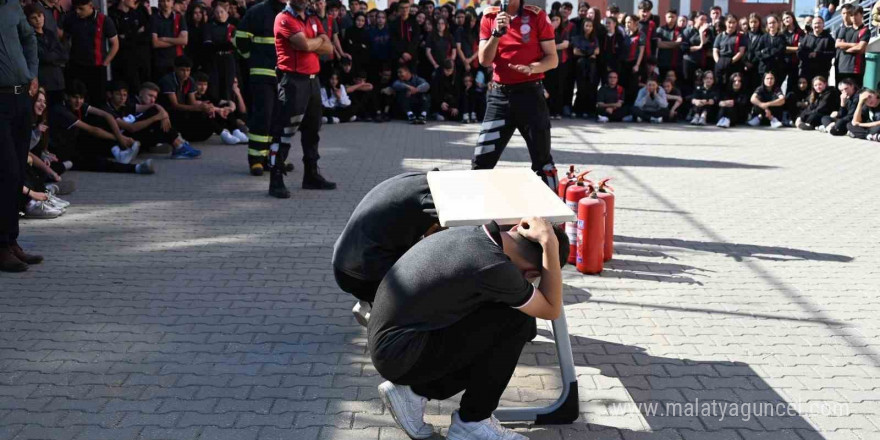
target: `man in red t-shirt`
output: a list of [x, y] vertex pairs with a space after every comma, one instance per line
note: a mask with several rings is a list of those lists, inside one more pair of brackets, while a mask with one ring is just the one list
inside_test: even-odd
[[328, 181], [320, 174], [317, 166], [318, 158], [319, 130], [321, 125], [322, 105], [318, 75], [320, 71], [319, 55], [328, 55], [333, 49], [331, 41], [317, 16], [306, 14], [307, 0], [291, 0], [288, 5], [275, 19], [274, 30], [277, 59], [277, 68], [280, 72], [279, 81], [279, 99], [281, 107], [273, 127], [281, 142], [270, 147], [270, 162], [271, 170], [269, 195], [279, 198], [290, 198], [290, 192], [284, 184], [283, 177], [286, 172], [285, 163], [292, 139], [298, 130], [302, 132], [301, 140], [304, 166], [303, 189], [317, 189], [328, 190], [336, 188], [336, 184]]
[[520, 0], [511, 0], [506, 11], [496, 6], [485, 9], [480, 29], [479, 59], [482, 66], [494, 66], [493, 81], [489, 88], [486, 112], [472, 163], [472, 169], [489, 169], [494, 168], [515, 129], [519, 130], [526, 142], [532, 162], [532, 169], [555, 191], [557, 184], [556, 170], [550, 152], [550, 116], [541, 81], [546, 71], [556, 68], [558, 61], [555, 43], [555, 33], [546, 13], [539, 7], [522, 4]]

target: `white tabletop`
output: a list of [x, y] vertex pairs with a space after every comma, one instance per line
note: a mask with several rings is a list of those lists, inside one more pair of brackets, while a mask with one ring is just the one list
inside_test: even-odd
[[474, 225], [481, 225], [494, 220], [499, 224], [516, 224], [524, 217], [542, 217], [553, 223], [576, 220], [576, 216], [534, 172], [527, 168], [507, 168], [503, 169], [481, 170], [432, 171], [426, 175], [439, 216], [441, 226], [448, 227]]

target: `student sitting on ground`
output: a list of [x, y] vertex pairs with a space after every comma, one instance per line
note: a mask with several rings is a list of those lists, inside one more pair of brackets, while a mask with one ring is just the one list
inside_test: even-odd
[[847, 127], [849, 136], [858, 139], [866, 139], [870, 141], [880, 141], [880, 96], [876, 91], [869, 89], [865, 89], [860, 95], [856, 110], [854, 113], [852, 121]]
[[639, 92], [634, 103], [632, 110], [632, 115], [636, 122], [649, 121], [652, 123], [661, 123], [667, 114], [668, 103], [665, 90], [659, 87], [656, 77], [653, 76], [647, 80], [645, 86]]
[[450, 120], [457, 120], [462, 116], [459, 107], [461, 88], [459, 84], [458, 76], [455, 71], [454, 63], [451, 59], [441, 60], [440, 67], [434, 73], [431, 86], [431, 111], [435, 114], [435, 119], [439, 121]]
[[769, 123], [770, 127], [775, 129], [784, 126], [780, 120], [786, 100], [782, 92], [775, 84], [775, 75], [771, 72], [766, 72], [763, 78], [763, 84], [757, 88], [749, 100], [753, 106], [752, 113], [752, 118], [748, 121], [748, 125], [755, 127], [765, 123]]
[[[184, 138], [194, 142], [199, 142], [208, 139], [213, 133], [213, 128], [208, 120], [215, 110], [210, 103], [198, 102], [195, 98], [196, 86], [190, 75], [193, 62], [187, 57], [181, 55], [174, 60], [174, 71], [165, 75], [158, 84], [161, 90], [160, 103], [170, 115], [173, 126], [179, 130]], [[201, 151], [190, 146], [188, 146], [172, 153], [172, 158], [179, 159], [191, 159], [201, 156]]]
[[209, 104], [212, 108], [212, 112], [209, 116], [205, 124], [205, 129], [210, 129], [213, 134], [218, 134], [224, 143], [230, 145], [248, 142], [247, 135], [239, 129], [239, 124], [244, 124], [235, 117], [237, 107], [233, 101], [224, 99], [218, 99], [209, 88], [209, 76], [201, 71], [192, 76], [196, 86], [196, 92], [193, 97], [197, 103]]
[[[666, 94], [668, 104], [667, 108], [666, 121], [670, 122], [674, 122], [678, 120], [679, 116], [684, 100], [680, 90], [675, 85], [675, 81], [672, 79], [666, 79], [663, 83], [663, 89]], [[674, 73], [674, 71], [670, 71], [670, 73]]]
[[109, 86], [110, 98], [103, 109], [111, 114], [125, 134], [139, 141], [143, 150], [153, 149], [160, 144], [166, 144], [174, 150], [182, 148], [187, 143], [172, 126], [169, 115], [156, 101], [160, 88], [152, 82], [143, 83], [137, 98], [129, 101], [128, 85], [122, 81], [115, 81]]
[[334, 71], [327, 80], [326, 86], [321, 88], [321, 96], [323, 107], [323, 115], [322, 122], [330, 124], [344, 122], [352, 122], [357, 119], [356, 114], [357, 109], [352, 106], [352, 102], [346, 92], [345, 86], [340, 83], [339, 74]]
[[837, 86], [840, 97], [839, 107], [837, 111], [833, 112], [828, 116], [822, 118], [822, 125], [816, 128], [819, 132], [828, 133], [834, 136], [842, 136], [846, 134], [848, 125], [853, 119], [859, 99], [855, 86], [852, 80], [847, 78], [838, 82]]
[[394, 89], [391, 87], [394, 81], [392, 77], [392, 71], [390, 66], [386, 64], [381, 67], [378, 79], [374, 85], [373, 94], [373, 102], [376, 107], [374, 121], [378, 123], [387, 122], [391, 120], [391, 114], [393, 110], [394, 96]]
[[77, 79], [68, 84], [64, 103], [53, 106], [50, 111], [49, 126], [51, 143], [56, 150], [62, 163], [69, 164], [73, 170], [107, 172], [151, 174], [155, 171], [151, 159], [137, 165], [130, 164], [139, 151], [139, 144], [133, 139], [124, 135], [112, 115], [84, 102], [87, 92], [85, 85]]
[[690, 99], [691, 108], [690, 113], [690, 125], [706, 125], [708, 121], [714, 120], [719, 98], [717, 90], [715, 86], [715, 74], [711, 71], [707, 70], [702, 73], [700, 85], [698, 85]]
[[485, 94], [480, 92], [475, 82], [474, 77], [470, 74], [463, 75], [461, 95], [459, 108], [462, 110], [462, 123], [475, 123], [480, 122], [485, 112], [484, 108], [486, 99]]
[[603, 86], [598, 90], [597, 97], [597, 119], [599, 123], [616, 122], [620, 122], [626, 117], [628, 112], [624, 105], [625, 96], [625, 90], [618, 82], [618, 72], [610, 71], [607, 76], [607, 80]]
[[[501, 231], [495, 222], [482, 226], [454, 228], [423, 239], [402, 256], [389, 271], [378, 288], [368, 330], [368, 343], [374, 367], [386, 381], [379, 386], [379, 394], [397, 422], [411, 438], [424, 439], [432, 435], [433, 427], [423, 421], [427, 399], [445, 400], [463, 391], [459, 410], [454, 412], [447, 436], [448, 440], [479, 440], [488, 439], [521, 440], [525, 437], [501, 426], [492, 414], [514, 371], [525, 344], [536, 336], [535, 318], [555, 320], [562, 312], [562, 289], [561, 268], [568, 256], [567, 236], [544, 219], [529, 218], [508, 231]], [[531, 284], [538, 276], [541, 284], [536, 288]]]
[[413, 74], [408, 66], [403, 65], [398, 68], [398, 79], [391, 85], [397, 104], [399, 110], [406, 115], [407, 120], [412, 124], [425, 124], [427, 117], [427, 99], [430, 86], [424, 79]]
[[429, 235], [439, 229], [437, 214], [425, 173], [403, 173], [379, 183], [364, 197], [355, 209], [335, 245], [332, 260], [335, 278], [341, 289], [355, 296], [361, 303], [356, 307], [355, 316], [365, 327], [370, 305], [374, 300], [378, 286], [388, 271], [400, 257], [423, 237]]
[[361, 68], [351, 74], [351, 82], [344, 85], [347, 94], [352, 102], [352, 106], [358, 110], [356, 117], [361, 120], [368, 121], [372, 121], [376, 112], [376, 105], [373, 92], [374, 88], [373, 84], [367, 82], [367, 72]]
[[742, 74], [738, 73], [734, 73], [730, 79], [728, 88], [722, 95], [718, 103], [719, 117], [717, 126], [723, 128], [728, 128], [747, 121], [751, 104], [750, 101], [750, 95], [744, 87]]
[[809, 82], [806, 78], [801, 77], [797, 81], [797, 87], [790, 87], [791, 90], [786, 93], [785, 111], [783, 115], [782, 121], [785, 126], [793, 126], [795, 121], [799, 118], [802, 112], [807, 108], [811, 94]]
[[836, 90], [828, 86], [826, 78], [818, 76], [813, 79], [813, 88], [810, 96], [808, 105], [801, 114], [796, 122], [796, 126], [802, 130], [813, 130], [817, 127], [822, 125], [822, 119], [830, 115], [839, 101]]

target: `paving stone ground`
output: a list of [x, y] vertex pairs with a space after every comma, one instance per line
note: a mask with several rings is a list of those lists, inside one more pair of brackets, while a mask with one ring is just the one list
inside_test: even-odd
[[[340, 183], [337, 192], [294, 191], [290, 201], [271, 200], [265, 193], [268, 179], [247, 176], [244, 146], [208, 145], [199, 161], [183, 162], [156, 157], [160, 172], [153, 176], [70, 173], [79, 186], [68, 214], [54, 221], [24, 221], [22, 244], [47, 256], [47, 262], [22, 275], [0, 274], [0, 439], [297, 439], [405, 439], [376, 395], [380, 378], [370, 363], [363, 330], [349, 314], [353, 300], [336, 287], [329, 264], [334, 241], [356, 203], [377, 182], [405, 170], [468, 168], [478, 127], [435, 122], [425, 127], [355, 123], [324, 128], [321, 151], [325, 173]], [[663, 125], [618, 126], [565, 121], [553, 126], [555, 162], [594, 169], [594, 176], [614, 176], [617, 195], [616, 255], [601, 276], [584, 276], [569, 268], [564, 271], [566, 307], [578, 375], [581, 418], [570, 426], [513, 425], [532, 439], [880, 439], [880, 211], [878, 181], [880, 145], [792, 130], [718, 129]], [[528, 345], [502, 405], [547, 403], [559, 394], [554, 346], [545, 336]], [[444, 430], [456, 402], [430, 402], [430, 421]], [[528, 166], [528, 153], [516, 138], [499, 166]], [[301, 165], [288, 179], [298, 184]]]

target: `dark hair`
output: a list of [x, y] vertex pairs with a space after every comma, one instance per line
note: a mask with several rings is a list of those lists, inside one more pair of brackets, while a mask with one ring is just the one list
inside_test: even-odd
[[854, 7], [854, 14], [861, 15], [865, 14], [864, 13], [864, 8], [860, 5]]
[[710, 7], [710, 11], [714, 11], [716, 10], [720, 12], [723, 12], [723, 9], [719, 6], [716, 5], [711, 8]]
[[847, 3], [842, 6], [841, 7], [841, 13], [845, 11], [852, 12], [852, 11], [854, 8], [853, 4]]
[[[40, 124], [48, 125], [48, 117], [49, 109], [47, 92], [43, 87], [39, 87], [36, 94], [33, 98], [33, 102], [31, 107], [33, 127], [37, 127]], [[46, 101], [46, 107], [44, 110], [42, 115], [36, 115], [33, 111], [33, 106], [36, 102], [41, 93]], [[36, 148], [33, 149], [36, 151], [46, 151], [48, 147], [49, 135], [48, 133], [42, 133], [39, 140]]]
[[71, 4], [74, 7], [82, 6], [87, 4], [91, 5], [92, 4], [91, 0], [72, 0]]
[[618, 5], [614, 4], [610, 4], [607, 9], [610, 12], [615, 15], [620, 13], [620, 9]]
[[855, 84], [853, 80], [849, 78], [845, 78], [838, 81], [837, 80], [837, 85], [845, 85], [855, 87]]
[[[523, 259], [537, 268], [541, 268], [543, 264], [543, 247], [538, 243], [529, 240], [517, 233], [511, 233], [510, 236], [515, 244], [516, 250]], [[560, 268], [564, 267], [568, 259], [570, 250], [569, 241], [568, 237], [563, 228], [554, 226], [553, 230], [559, 244], [559, 248]]]
[[397, 69], [404, 69], [409, 72], [411, 72], [411, 69], [410, 65], [405, 63], [406, 64], [403, 64], [399, 65]]
[[107, 91], [112, 93], [113, 92], [124, 90], [129, 90], [129, 86], [128, 85], [125, 81], [121, 80], [115, 80], [110, 83], [107, 89]]
[[672, 13], [670, 14], [678, 15], [678, 10], [674, 8], [669, 8], [666, 13], [668, 14]]
[[647, 10], [649, 11], [653, 9], [653, 3], [649, 0], [642, 0], [638, 5], [638, 9], [641, 11]]
[[147, 90], [157, 92], [157, 93], [161, 91], [160, 87], [156, 84], [152, 82], [145, 82], [141, 84], [140, 91]]
[[353, 78], [365, 78], [367, 77], [367, 73], [365, 69], [361, 68], [360, 68], [355, 71], [354, 70]]
[[174, 68], [191, 68], [193, 67], [193, 63], [191, 59], [184, 55], [182, 56], [176, 57], [174, 60]]
[[194, 82], [209, 82], [209, 78], [207, 74], [205, 72], [199, 71], [192, 75]]
[[75, 79], [68, 84], [65, 90], [65, 94], [69, 96], [75, 96], [86, 97], [88, 92], [87, 88], [81, 80]]
[[574, 9], [573, 5], [571, 2], [565, 1], [567, 2], [562, 3], [561, 7], [563, 8]]
[[454, 68], [454, 63], [452, 60], [448, 59], [445, 59], [442, 64], [442, 68], [445, 70]]
[[30, 17], [30, 16], [35, 14], [44, 15], [42, 10], [32, 3], [27, 5], [23, 8], [23, 10], [25, 17]]

